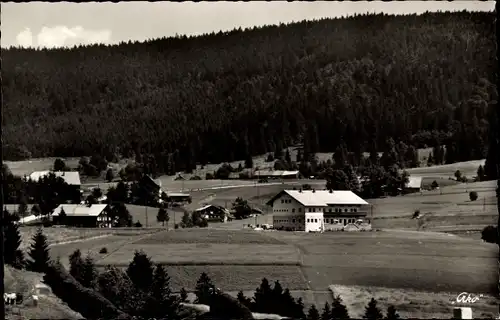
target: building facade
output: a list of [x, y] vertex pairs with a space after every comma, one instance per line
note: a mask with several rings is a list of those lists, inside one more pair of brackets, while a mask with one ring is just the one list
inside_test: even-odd
[[[112, 219], [108, 214], [108, 205], [104, 204], [83, 205], [63, 204], [56, 208], [52, 214], [52, 220], [54, 224], [64, 225], [76, 227], [97, 228], [111, 228], [113, 223]], [[64, 212], [64, 214], [60, 213]]]
[[365, 201], [350, 191], [306, 190], [283, 190], [270, 200], [267, 204], [272, 206], [273, 218], [273, 228], [278, 229], [319, 232], [330, 229], [334, 226], [345, 226], [366, 218], [369, 204]]

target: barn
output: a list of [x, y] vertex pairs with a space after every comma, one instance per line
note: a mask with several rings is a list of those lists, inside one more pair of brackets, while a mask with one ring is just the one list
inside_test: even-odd
[[[112, 227], [112, 223], [111, 219], [108, 215], [108, 204], [102, 204], [85, 205], [80, 204], [62, 204], [57, 207], [52, 214], [52, 220], [54, 224], [58, 224], [77, 227], [89, 227], [87, 228], [106, 227], [108, 228]], [[60, 214], [64, 211], [63, 215]]]
[[330, 225], [336, 224], [346, 225], [366, 218], [369, 204], [351, 191], [343, 190], [339, 191], [327, 190], [283, 190], [266, 203], [272, 207], [273, 217], [273, 227], [276, 229], [284, 229], [302, 231], [323, 231]]
[[411, 176], [407, 179], [409, 179], [408, 183], [406, 184], [404, 189], [404, 193], [412, 193], [421, 192], [422, 190], [422, 177], [413, 177]]
[[225, 207], [209, 204], [211, 205], [206, 205], [195, 210], [194, 211], [201, 214], [203, 217], [209, 221], [212, 221], [225, 222], [229, 219], [230, 221], [232, 217], [228, 209], [224, 208]]

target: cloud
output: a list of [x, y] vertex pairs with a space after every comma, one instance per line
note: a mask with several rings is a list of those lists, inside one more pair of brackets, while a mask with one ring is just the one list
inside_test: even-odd
[[32, 47], [33, 45], [33, 36], [31, 31], [30, 28], [25, 28], [24, 30], [17, 34], [16, 38], [17, 42], [18, 45], [22, 47]]
[[55, 26], [53, 27], [43, 27], [36, 37], [38, 46], [50, 48], [66, 46], [72, 46], [82, 44], [91, 44], [100, 43], [107, 44], [111, 42], [111, 30], [86, 30], [80, 26], [69, 28], [65, 26]]

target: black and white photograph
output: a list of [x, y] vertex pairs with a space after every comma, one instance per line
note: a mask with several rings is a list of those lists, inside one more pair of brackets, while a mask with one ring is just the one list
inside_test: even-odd
[[0, 214], [2, 301], [0, 319], [242, 320], [427, 319], [500, 319], [500, 149], [498, 97], [497, 14], [494, 1], [343, 1], [151, 2], [1, 2], [1, 173]]

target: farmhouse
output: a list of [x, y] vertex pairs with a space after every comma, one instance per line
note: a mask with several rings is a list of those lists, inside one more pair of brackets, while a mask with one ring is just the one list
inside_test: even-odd
[[285, 228], [286, 229], [302, 231], [321, 231], [325, 230], [325, 225], [330, 224], [341, 224], [345, 226], [350, 223], [354, 223], [359, 219], [366, 218], [368, 203], [351, 191], [307, 190], [283, 190], [266, 203], [272, 207], [273, 215], [273, 225], [275, 229]]
[[154, 180], [151, 176], [147, 175], [143, 175], [143, 176], [140, 181], [141, 185], [145, 187], [147, 190], [152, 192], [156, 194], [160, 197], [162, 192], [161, 189], [161, 181], [159, 180]]
[[225, 222], [229, 220], [232, 220], [232, 216], [229, 211], [229, 210], [221, 206], [213, 205], [206, 205], [202, 207], [195, 210], [193, 211], [200, 213], [203, 217], [209, 221], [212, 221]]
[[[54, 224], [61, 224], [78, 227], [86, 227], [93, 228], [97, 227], [108, 228], [112, 227], [112, 223], [111, 219], [108, 215], [108, 205], [104, 204], [83, 205], [79, 204], [78, 205], [72, 204], [59, 205], [53, 212], [52, 217]], [[65, 215], [61, 216], [61, 211], [64, 210]]]
[[191, 203], [192, 199], [190, 195], [191, 194], [183, 193], [178, 193], [170, 192], [166, 192], [164, 197], [164, 201], [168, 202], [179, 203], [183, 203], [188, 202], [186, 203]]
[[422, 181], [422, 177], [411, 177], [410, 175], [408, 183], [405, 186], [404, 193], [410, 193], [421, 192]]

